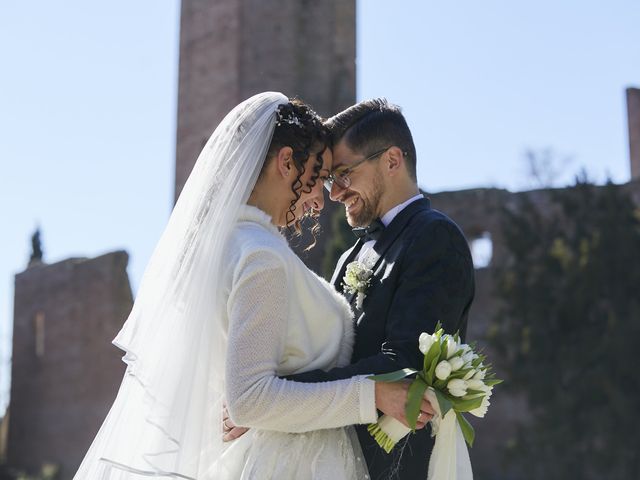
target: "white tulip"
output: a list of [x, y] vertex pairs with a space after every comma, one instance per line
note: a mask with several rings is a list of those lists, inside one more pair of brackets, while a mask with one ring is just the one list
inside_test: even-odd
[[456, 371], [460, 369], [464, 364], [464, 362], [461, 357], [457, 356], [456, 356], [447, 361], [451, 364], [452, 370], [452, 371]]
[[467, 382], [468, 388], [472, 390], [485, 391], [486, 386], [482, 380], [474, 379], [476, 378], [472, 378], [467, 380]]
[[484, 380], [484, 379], [486, 375], [486, 369], [479, 369], [476, 373], [473, 378], [479, 380]]
[[471, 364], [474, 358], [473, 355], [474, 355], [473, 352], [469, 351], [466, 351], [462, 356], [462, 358], [465, 364]]
[[453, 337], [449, 335], [444, 335], [447, 339], [447, 350], [446, 355], [447, 359], [451, 358], [456, 352], [458, 348], [458, 344], [457, 343]]
[[435, 372], [436, 377], [441, 380], [446, 380], [450, 376], [452, 369], [452, 365], [446, 360], [442, 360], [444, 361], [439, 362], [436, 367]]
[[447, 387], [450, 394], [456, 397], [464, 397], [467, 393], [467, 381], [460, 379], [453, 379], [448, 382]]
[[486, 415], [488, 408], [490, 405], [489, 399], [490, 395], [489, 395], [482, 397], [482, 402], [480, 406], [468, 412], [477, 417], [482, 418]]
[[476, 373], [476, 370], [472, 369], [471, 369], [464, 375], [463, 380], [468, 380], [473, 377]]
[[422, 333], [419, 338], [419, 348], [422, 353], [422, 354], [426, 355], [431, 347], [435, 341], [434, 337], [431, 335], [427, 333]]

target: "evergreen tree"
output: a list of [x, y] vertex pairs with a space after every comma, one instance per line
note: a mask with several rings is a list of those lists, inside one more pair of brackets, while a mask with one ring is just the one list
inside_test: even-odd
[[502, 306], [492, 342], [505, 358], [508, 369], [505, 385], [524, 393], [531, 411], [523, 414], [523, 423], [509, 456], [528, 479], [623, 479], [640, 478], [639, 436], [640, 432], [640, 380], [636, 347], [640, 337], [640, 210], [620, 187], [610, 183], [599, 188], [580, 178], [574, 188], [549, 191], [551, 204], [543, 209], [524, 194], [518, 207], [504, 210], [504, 239], [510, 258], [505, 267], [497, 269], [497, 293]]

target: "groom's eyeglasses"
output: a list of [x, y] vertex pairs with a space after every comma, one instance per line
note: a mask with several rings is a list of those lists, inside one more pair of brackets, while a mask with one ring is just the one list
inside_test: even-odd
[[341, 188], [344, 189], [348, 188], [351, 184], [350, 174], [359, 166], [369, 160], [371, 160], [381, 155], [394, 145], [391, 145], [377, 151], [370, 155], [353, 163], [354, 164], [340, 166], [333, 170], [324, 181], [325, 187], [330, 193], [334, 182]]

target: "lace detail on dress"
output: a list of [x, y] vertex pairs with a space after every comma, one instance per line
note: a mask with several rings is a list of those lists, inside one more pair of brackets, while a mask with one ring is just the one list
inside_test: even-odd
[[349, 428], [319, 430], [302, 434], [293, 434], [265, 431], [255, 431], [253, 442], [241, 475], [240, 480], [273, 479], [319, 480], [366, 480], [368, 476], [365, 462], [359, 447], [355, 433]]

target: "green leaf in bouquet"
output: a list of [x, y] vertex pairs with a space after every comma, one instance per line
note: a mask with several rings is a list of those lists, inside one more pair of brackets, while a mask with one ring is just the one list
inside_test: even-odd
[[465, 400], [461, 399], [457, 399], [453, 400], [453, 407], [456, 412], [467, 412], [475, 409], [481, 406], [484, 395], [482, 396]]
[[462, 368], [456, 371], [452, 371], [448, 380], [457, 378], [459, 379], [463, 378], [471, 369], [470, 368], [464, 369]]
[[472, 363], [475, 368], [479, 368], [480, 365], [484, 365], [481, 367], [484, 368], [488, 366], [484, 364], [486, 363], [487, 359], [486, 355], [482, 354], [477, 354], [477, 358], [474, 359]]
[[439, 358], [441, 349], [440, 343], [438, 342], [434, 342], [431, 346], [430, 348], [425, 355], [424, 360], [425, 370], [427, 365], [431, 366], [430, 365], [434, 357], [435, 358]]
[[436, 341], [439, 343], [441, 342], [441, 338], [444, 334], [444, 330], [441, 326], [439, 322], [438, 325], [437, 325], [433, 335]]
[[384, 374], [369, 376], [367, 378], [375, 381], [386, 382], [395, 382], [403, 379], [410, 375], [417, 373], [417, 370], [407, 368], [404, 369]]
[[463, 350], [459, 349], [454, 352], [454, 353], [451, 358], [456, 357], [460, 357], [464, 354]]
[[[425, 366], [426, 372], [425, 377], [429, 385], [433, 385], [436, 378], [435, 375], [435, 371], [436, 367], [439, 362], [440, 358], [440, 354], [438, 352], [438, 355], [433, 358], [430, 365], [429, 366], [427, 370], [426, 365]], [[438, 347], [439, 349], [439, 344]]]
[[470, 424], [462, 414], [456, 411], [456, 416], [462, 431], [465, 440], [470, 447], [472, 448], [475, 437], [475, 433], [473, 428]]
[[495, 378], [490, 378], [492, 379], [487, 379], [483, 380], [486, 385], [490, 387], [503, 383], [504, 380]]
[[440, 355], [441, 351], [440, 342], [434, 342], [431, 346], [424, 358], [424, 367], [425, 377], [430, 386], [433, 382], [435, 369], [435, 365], [437, 365]]
[[450, 379], [450, 378], [446, 380], [441, 380], [436, 377], [434, 380], [434, 381], [431, 386], [435, 387], [434, 388], [434, 389], [438, 389], [445, 390], [447, 384]]
[[[452, 336], [448, 335], [447, 335], [445, 339], [441, 341], [441, 355], [442, 359], [448, 359], [453, 357], [458, 351], [457, 349], [451, 356], [450, 358], [448, 355], [448, 351], [450, 347], [450, 343], [455, 341], [455, 340]], [[460, 354], [462, 353], [460, 350]]]
[[474, 397], [478, 395], [483, 396], [487, 393], [485, 391], [472, 389], [467, 389], [467, 396], [466, 394], [465, 398], [476, 398]]
[[435, 394], [438, 402], [441, 413], [442, 419], [449, 411], [453, 407], [452, 403], [443, 392], [437, 389], [434, 389]]
[[[460, 341], [459, 332], [458, 330], [454, 335], [454, 339], [458, 345], [460, 345]], [[461, 351], [460, 353], [462, 353]]]
[[417, 377], [410, 386], [409, 388], [405, 412], [408, 424], [411, 429], [415, 431], [417, 419], [419, 414], [422, 401], [425, 392], [428, 387], [427, 383], [420, 377]]

